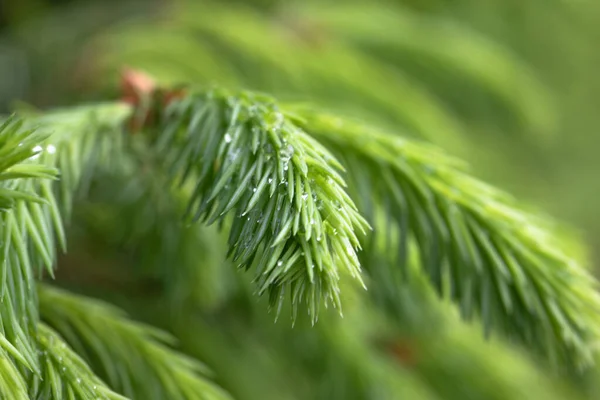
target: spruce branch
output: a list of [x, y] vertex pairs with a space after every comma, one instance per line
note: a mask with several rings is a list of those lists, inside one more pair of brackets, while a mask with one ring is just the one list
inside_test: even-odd
[[0, 350], [0, 398], [6, 399], [25, 400], [30, 400], [29, 396], [28, 396], [26, 383], [23, 376], [9, 354], [3, 350]]
[[229, 395], [203, 377], [208, 373], [207, 368], [195, 360], [174, 351], [168, 346], [173, 344], [173, 339], [165, 333], [154, 328], [132, 321], [119, 310], [99, 301], [72, 294], [40, 284], [39, 288], [40, 306], [40, 313], [43, 320], [59, 332], [75, 350], [85, 358], [106, 380], [112, 386], [130, 398], [147, 400], [160, 399], [197, 399], [207, 400], [228, 399]]
[[[31, 230], [35, 231], [35, 223], [30, 216], [28, 209], [39, 210], [46, 201], [33, 186], [35, 182], [53, 180], [58, 173], [55, 169], [34, 163], [33, 159], [39, 154], [45, 135], [36, 130], [24, 129], [22, 120], [14, 117], [4, 120], [0, 128], [0, 208], [2, 212], [0, 216], [0, 272], [1, 286], [0, 295], [1, 299], [0, 314], [0, 347], [4, 356], [10, 356], [21, 365], [32, 371], [37, 371], [35, 344], [30, 333], [37, 321], [37, 311], [35, 303], [34, 279], [28, 249], [32, 243], [27, 234]], [[7, 380], [7, 387], [14, 387], [19, 378], [15, 375], [12, 379]], [[7, 357], [3, 363], [7, 368], [13, 364]]]
[[[37, 301], [34, 282], [37, 274], [41, 276], [43, 267], [52, 276], [56, 255], [55, 234], [59, 243], [64, 249], [65, 243], [61, 212], [68, 209], [80, 177], [77, 173], [91, 162], [82, 146], [88, 138], [89, 129], [82, 129], [94, 122], [93, 116], [88, 112], [78, 117], [79, 125], [70, 125], [78, 112], [70, 111], [61, 115], [49, 114], [39, 118], [30, 117], [23, 120], [12, 118], [5, 120], [0, 131], [0, 173], [5, 178], [0, 183], [0, 203], [9, 208], [0, 215], [0, 246], [2, 290], [0, 294], [2, 298], [0, 331], [7, 340], [0, 340], [0, 346], [16, 360], [31, 371], [39, 372], [35, 336], [38, 319]], [[51, 180], [57, 176], [55, 166], [61, 169], [61, 181]], [[55, 185], [60, 188], [58, 196], [54, 191]], [[62, 200], [63, 210], [57, 204]], [[101, 129], [96, 129], [92, 134], [97, 134]], [[55, 129], [61, 133], [52, 134]]]
[[256, 281], [259, 294], [268, 293], [271, 303], [279, 310], [287, 293], [290, 297], [295, 315], [297, 305], [304, 301], [313, 321], [317, 320], [321, 297], [340, 308], [339, 283], [341, 270], [360, 281], [360, 268], [356, 253], [359, 243], [356, 231], [364, 232], [369, 227], [344, 190], [345, 184], [339, 173], [342, 167], [328, 151], [282, 114], [271, 98], [247, 93], [232, 95], [222, 90], [214, 90], [207, 93], [193, 92], [173, 102], [165, 109], [160, 126], [152, 139], [154, 149], [175, 181], [189, 188], [191, 193], [186, 213], [193, 220], [201, 219], [209, 224], [218, 221], [223, 223], [226, 215], [232, 215], [229, 239], [230, 254], [242, 269], [256, 265]]
[[[45, 191], [47, 197], [52, 197], [51, 189], [55, 190], [54, 199], [50, 199], [52, 206], [52, 212], [55, 229], [59, 229], [61, 212], [67, 220], [71, 215], [73, 198], [80, 192], [85, 192], [91, 183], [95, 171], [99, 168], [111, 168], [122, 165], [122, 150], [125, 124], [131, 115], [132, 109], [128, 105], [120, 103], [108, 103], [87, 106], [83, 106], [49, 112], [39, 115], [30, 116], [31, 123], [38, 126], [50, 135], [48, 151], [43, 152], [42, 161], [56, 166], [61, 171], [61, 178], [55, 189], [48, 187]], [[59, 235], [60, 245], [64, 247], [64, 235], [60, 229]]]
[[65, 399], [72, 400], [127, 400], [126, 398], [116, 393], [106, 386], [92, 371], [79, 355], [74, 352], [53, 329], [42, 323], [38, 325], [38, 344], [40, 351], [40, 362], [42, 370], [41, 376], [34, 375], [28, 385], [31, 399], [40, 400], [61, 400]]
[[[519, 208], [509, 196], [471, 177], [464, 172], [461, 163], [426, 145], [407, 140], [328, 115], [298, 109], [298, 125], [342, 157], [349, 170], [348, 179], [361, 210], [374, 225], [376, 234], [386, 236], [387, 251], [397, 251], [398, 268], [406, 268], [412, 242], [416, 244], [421, 265], [436, 291], [457, 303], [464, 318], [481, 317], [486, 332], [497, 330], [545, 354], [557, 363], [573, 361], [580, 366], [592, 364], [593, 342], [598, 339], [600, 324], [600, 303], [594, 279], [560, 248], [541, 219], [532, 216]], [[378, 210], [384, 210], [385, 216], [378, 215]]]
[[40, 143], [45, 139], [44, 135], [34, 130], [23, 129], [23, 119], [13, 116], [4, 120], [0, 126], [0, 211], [5, 211], [14, 207], [16, 201], [21, 200], [39, 202], [43, 202], [36, 194], [20, 190], [18, 186], [20, 182], [16, 179], [38, 178], [43, 179], [55, 179], [58, 171], [43, 165], [36, 165], [24, 162], [29, 158], [34, 157], [41, 151]]

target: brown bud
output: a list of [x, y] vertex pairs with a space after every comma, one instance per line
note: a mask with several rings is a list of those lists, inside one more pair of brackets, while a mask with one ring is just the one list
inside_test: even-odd
[[122, 100], [133, 105], [139, 105], [141, 98], [150, 96], [156, 89], [156, 83], [150, 76], [143, 72], [128, 68], [124, 68], [121, 74], [121, 84]]

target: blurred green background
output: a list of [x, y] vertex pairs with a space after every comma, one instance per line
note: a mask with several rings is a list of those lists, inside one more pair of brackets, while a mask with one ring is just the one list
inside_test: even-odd
[[[565, 224], [559, 230], [581, 239], [580, 256], [596, 272], [600, 271], [600, 214], [597, 209], [600, 137], [596, 132], [600, 124], [600, 3], [592, 0], [312, 0], [181, 1], [171, 0], [5, 0], [0, 3], [0, 111], [5, 112], [25, 105], [44, 108], [119, 97], [119, 74], [123, 67], [140, 68], [166, 84], [190, 82], [267, 91], [286, 101], [306, 101], [439, 146], [469, 162], [475, 175], [507, 190], [539, 212], [549, 214]], [[123, 304], [137, 317], [161, 324], [176, 334], [187, 351], [208, 363], [215, 371], [217, 381], [239, 399], [529, 399], [600, 398], [596, 370], [581, 376], [551, 370], [523, 350], [495, 340], [484, 342], [479, 329], [459, 323], [450, 310], [414, 283], [393, 294], [395, 310], [383, 312], [373, 286], [369, 303], [349, 287], [350, 312], [342, 321], [329, 314], [314, 329], [301, 323], [293, 330], [285, 323], [273, 324], [239, 276], [223, 267], [222, 253], [211, 244], [204, 247], [201, 298], [176, 307], [179, 313], [161, 303], [95, 287], [82, 289]], [[135, 243], [135, 236], [113, 220], [133, 213], [118, 214], [84, 204], [80, 208], [83, 224], [73, 234], [105, 256], [110, 244], [106, 237], [124, 237]], [[198, 241], [185, 231], [173, 250], [183, 262], [195, 267]], [[161, 222], [156, 230], [143, 231], [143, 241], [156, 240], [160, 246], [165, 227]], [[93, 282], [112, 276], [103, 265], [101, 277], [94, 275]], [[157, 264], [134, 255], [138, 263]]]

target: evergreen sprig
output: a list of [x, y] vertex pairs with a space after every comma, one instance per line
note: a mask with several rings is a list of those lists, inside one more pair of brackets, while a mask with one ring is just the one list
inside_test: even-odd
[[60, 180], [56, 186], [43, 188], [52, 206], [52, 216], [61, 247], [65, 249], [65, 240], [60, 215], [67, 219], [71, 216], [73, 199], [80, 193], [84, 193], [90, 186], [96, 170], [101, 168], [109, 170], [123, 164], [121, 157], [126, 122], [130, 116], [131, 108], [123, 103], [105, 103], [59, 110], [28, 116], [30, 123], [49, 135], [48, 148], [42, 155], [39, 162], [58, 167], [60, 171]]
[[[4, 211], [0, 216], [2, 287], [1, 327], [3, 336], [1, 341], [5, 360], [2, 364], [7, 368], [14, 366], [11, 357], [31, 372], [33, 379], [42, 379], [43, 374], [52, 374], [53, 369], [51, 361], [42, 366], [37, 349], [46, 346], [50, 333], [44, 332], [38, 323], [38, 306], [34, 279], [41, 277], [43, 267], [52, 276], [56, 255], [55, 233], [61, 246], [66, 247], [58, 198], [62, 199], [63, 211], [67, 212], [81, 176], [76, 172], [91, 166], [89, 155], [81, 146], [102, 130], [94, 122], [94, 117], [88, 112], [80, 116], [72, 110], [58, 117], [49, 113], [40, 118], [17, 119], [13, 117], [4, 121], [0, 135], [0, 153], [3, 179], [2, 200]], [[75, 381], [64, 385], [65, 397], [61, 393], [63, 385], [55, 382], [43, 386], [41, 398], [72, 398], [82, 399], [98, 397], [93, 393], [72, 385]], [[10, 371], [11, 377], [4, 379], [7, 398], [29, 398], [22, 390], [25, 371], [19, 367], [17, 375]], [[52, 179], [58, 175], [54, 166], [59, 166], [62, 172], [59, 186]], [[78, 116], [79, 125], [71, 126], [69, 117]], [[64, 379], [69, 380], [69, 376], [54, 376], [59, 380]], [[55, 185], [59, 187], [60, 194], [54, 193]], [[51, 135], [52, 130], [60, 130], [59, 134]], [[90, 133], [89, 126], [97, 126]]]
[[[132, 398], [221, 399], [228, 395], [207, 380], [201, 364], [170, 349], [171, 337], [150, 327], [132, 321], [109, 305], [44, 286], [36, 290], [35, 280], [53, 273], [57, 247], [66, 248], [62, 216], [70, 217], [74, 198], [91, 186], [97, 170], [112, 169], [114, 173], [142, 173], [135, 202], [146, 201], [147, 211], [162, 201], [154, 185], [172, 182], [176, 190], [165, 190], [168, 206], [163, 211], [171, 218], [184, 196], [187, 220], [217, 223], [229, 232], [229, 256], [243, 269], [254, 269], [258, 295], [266, 293], [278, 313], [286, 296], [291, 300], [293, 320], [304, 302], [314, 324], [322, 301], [341, 309], [340, 282], [345, 274], [363, 283], [357, 250], [365, 243], [369, 252], [386, 252], [386, 260], [396, 251], [396, 267], [410, 277], [408, 259], [414, 247], [422, 269], [436, 291], [458, 303], [463, 318], [481, 317], [486, 331], [496, 330], [542, 351], [558, 362], [573, 361], [586, 366], [592, 361], [592, 342], [598, 338], [600, 303], [593, 278], [557, 246], [547, 227], [520, 209], [510, 197], [470, 177], [455, 160], [430, 147], [328, 115], [299, 108], [282, 108], [269, 96], [245, 92], [235, 94], [218, 88], [206, 91], [155, 92], [135, 109], [117, 102], [29, 116], [26, 125], [9, 118], [0, 129], [0, 220], [2, 291], [0, 314], [0, 393], [10, 398], [62, 399], [121, 398], [112, 389]], [[198, 239], [192, 234], [181, 236], [192, 242]], [[146, 178], [154, 173], [159, 178], [149, 183]], [[341, 176], [346, 167], [349, 187]], [[195, 247], [186, 241], [185, 250]], [[66, 346], [61, 335], [76, 352]]]
[[41, 375], [34, 375], [28, 386], [30, 396], [23, 399], [43, 400], [47, 399], [84, 400], [127, 400], [126, 398], [116, 393], [106, 386], [92, 371], [79, 355], [72, 350], [55, 331], [44, 324], [38, 324], [38, 343], [40, 351], [40, 362], [42, 370]]
[[45, 139], [44, 135], [32, 129], [24, 129], [23, 120], [14, 116], [4, 120], [0, 126], [0, 180], [2, 184], [0, 188], [0, 211], [5, 211], [13, 208], [16, 202], [20, 200], [39, 202], [44, 201], [35, 194], [20, 190], [17, 186], [21, 182], [16, 179], [38, 178], [43, 179], [55, 179], [58, 172], [54, 169], [41, 165], [37, 165], [24, 162], [29, 158], [37, 156], [42, 149], [39, 144]]
[[[51, 330], [38, 322], [38, 311], [46, 306], [59, 307], [56, 298], [52, 298], [53, 304], [46, 304], [47, 298], [37, 300], [34, 279], [43, 272], [34, 268], [45, 266], [49, 275], [53, 275], [57, 244], [66, 247], [61, 215], [70, 216], [73, 201], [77, 193], [89, 186], [98, 168], [109, 168], [121, 162], [123, 132], [131, 110], [129, 106], [117, 103], [69, 109], [38, 115], [30, 115], [26, 125], [38, 127], [36, 137], [29, 131], [20, 132], [21, 123], [7, 122], [4, 126], [14, 150], [7, 153], [5, 182], [9, 184], [5, 197], [12, 208], [2, 214], [2, 247], [5, 259], [3, 276], [10, 279], [3, 289], [7, 288], [4, 298], [2, 326], [7, 337], [1, 336], [2, 354], [5, 358], [0, 369], [0, 381], [5, 382], [3, 389], [9, 398], [61, 399], [125, 399], [105, 386], [78, 356], [62, 343], [60, 337]], [[175, 353], [152, 339], [166, 340], [166, 336], [152, 330], [121, 319], [121, 331], [129, 334], [128, 340], [137, 340], [141, 359], [153, 355], [168, 361], [166, 365], [157, 364], [148, 366], [167, 389], [166, 396], [150, 387], [150, 395], [143, 395], [139, 398], [166, 398], [196, 399], [226, 398], [225, 393], [206, 381], [196, 377], [198, 363]], [[61, 172], [61, 180], [55, 183], [47, 180], [56, 176], [56, 169], [43, 165], [56, 166]], [[29, 396], [23, 391], [25, 376], [29, 376]], [[31, 371], [26, 373], [11, 360], [15, 360]], [[127, 392], [128, 388], [119, 386], [119, 382], [110, 382]], [[14, 165], [27, 157], [23, 165]], [[31, 177], [39, 179], [21, 179]]]
[[132, 399], [158, 400], [162, 399], [185, 400], [189, 399], [208, 400], [217, 400], [230, 399], [226, 393], [203, 377], [209, 372], [206, 367], [195, 360], [176, 352], [169, 347], [174, 342], [171, 336], [155, 328], [132, 321], [121, 311], [105, 303], [46, 286], [39, 286], [41, 318], [60, 333], [78, 353], [84, 357], [106, 380], [110, 385]]
[[[29, 400], [26, 383], [23, 376], [17, 366], [13, 361], [9, 353], [3, 350], [0, 350], [0, 394], [1, 398], [20, 400]], [[1, 340], [5, 341], [6, 340], [3, 336]]]
[[376, 234], [384, 236], [385, 251], [397, 253], [397, 267], [407, 269], [410, 251], [416, 246], [421, 265], [436, 291], [459, 305], [461, 314], [466, 320], [477, 316], [482, 319], [485, 331], [497, 330], [547, 355], [558, 364], [571, 360], [581, 366], [593, 363], [593, 344], [600, 332], [600, 298], [596, 290], [598, 284], [553, 238], [547, 223], [521, 209], [511, 197], [469, 176], [464, 170], [462, 163], [447, 156], [435, 148], [329, 115], [298, 109], [297, 123], [340, 156], [348, 170], [348, 177], [354, 197], [361, 210], [374, 225]]
[[[14, 368], [12, 359], [32, 371], [38, 371], [34, 338], [30, 335], [37, 321], [37, 310], [35, 302], [34, 273], [30, 263], [31, 253], [40, 254], [27, 251], [33, 243], [39, 244], [39, 234], [32, 241], [27, 233], [31, 232], [38, 233], [36, 223], [28, 211], [39, 212], [43, 204], [48, 203], [44, 195], [40, 196], [33, 186], [38, 182], [49, 181], [57, 176], [56, 169], [34, 163], [41, 150], [40, 145], [45, 138], [44, 134], [32, 129], [24, 129], [22, 120], [11, 116], [0, 125], [0, 177], [4, 177], [0, 183], [0, 207], [3, 211], [0, 215], [0, 275], [1, 279], [0, 334], [0, 346], [5, 359], [3, 365], [7, 368]], [[17, 376], [6, 377], [7, 387], [16, 389], [20, 381]]]
[[175, 180], [189, 187], [191, 193], [187, 214], [194, 220], [202, 219], [208, 223], [223, 222], [226, 215], [232, 214], [229, 240], [230, 254], [242, 269], [256, 266], [256, 281], [259, 295], [267, 291], [272, 304], [280, 309], [285, 295], [289, 294], [295, 314], [297, 305], [304, 301], [314, 322], [318, 317], [319, 306], [322, 298], [340, 308], [339, 287], [340, 271], [344, 272], [361, 281], [359, 263], [356, 254], [359, 244], [356, 231], [365, 232], [368, 226], [344, 190], [345, 184], [339, 173], [342, 167], [327, 150], [281, 113], [273, 100], [267, 97], [246, 93], [235, 96], [218, 89], [207, 93], [193, 92], [167, 106], [154, 141], [154, 150]]

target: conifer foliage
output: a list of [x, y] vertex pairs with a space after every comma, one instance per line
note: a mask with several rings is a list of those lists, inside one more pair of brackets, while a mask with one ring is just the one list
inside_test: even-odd
[[[239, 269], [252, 271], [255, 294], [266, 295], [277, 316], [289, 304], [293, 323], [306, 311], [315, 325], [323, 305], [343, 311], [345, 290], [393, 285], [395, 281], [377, 282], [376, 270], [402, 271], [409, 283], [411, 274], [422, 273], [438, 295], [453, 300], [464, 318], [482, 320], [486, 332], [505, 336], [564, 364], [588, 366], [593, 362], [592, 343], [598, 339], [600, 304], [593, 279], [555, 241], [549, 228], [521, 210], [510, 197], [470, 177], [460, 163], [428, 145], [302, 106], [281, 104], [265, 94], [190, 87], [162, 90], [137, 83], [123, 101], [7, 117], [0, 128], [0, 219], [2, 299], [0, 306], [0, 394], [6, 399], [230, 399], [204, 364], [177, 351], [177, 343], [164, 331], [135, 321], [109, 304], [53, 287], [52, 281], [59, 251], [66, 251], [69, 225], [76, 216], [73, 203], [92, 195], [99, 175], [166, 177], [165, 195], [181, 205], [182, 224], [217, 224], [228, 236], [228, 257]], [[150, 196], [144, 199], [146, 206], [160, 208]], [[122, 191], [114, 178], [112, 192]]]

